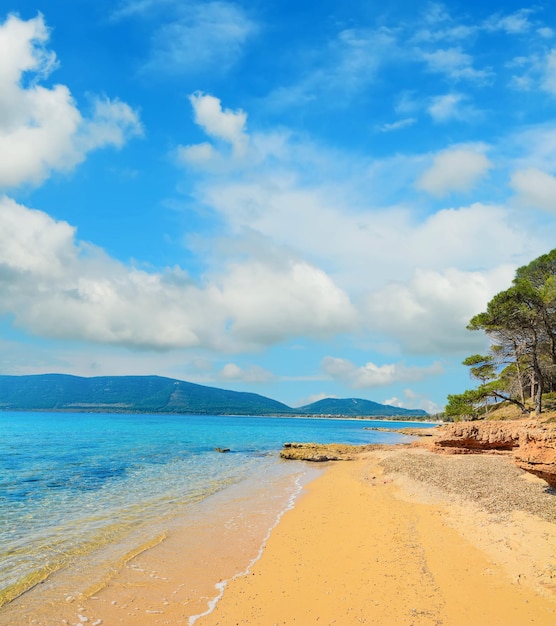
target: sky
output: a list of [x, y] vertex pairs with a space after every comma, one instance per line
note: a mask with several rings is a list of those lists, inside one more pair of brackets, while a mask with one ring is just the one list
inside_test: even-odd
[[549, 2], [411, 2], [212, 0], [10, 0], [0, 12], [0, 374], [68, 373], [82, 376], [155, 374], [233, 390], [256, 392], [296, 407], [326, 397], [355, 397], [433, 413], [443, 409], [448, 395], [474, 386], [461, 360], [487, 348], [486, 338], [465, 328], [496, 293], [510, 286], [516, 268], [556, 247], [556, 8]]

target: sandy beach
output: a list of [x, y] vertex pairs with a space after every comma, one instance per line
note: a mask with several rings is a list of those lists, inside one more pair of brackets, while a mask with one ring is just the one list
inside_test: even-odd
[[[124, 568], [88, 599], [71, 599], [62, 605], [47, 607], [21, 624], [184, 625], [194, 622], [198, 626], [340, 625], [491, 626], [553, 625], [556, 621], [556, 496], [547, 492], [542, 481], [516, 469], [507, 455], [443, 456], [400, 447], [367, 452], [362, 459], [327, 464], [325, 472], [308, 485], [292, 510], [287, 510], [268, 539], [261, 556], [244, 575], [232, 576], [244, 570], [258, 539], [240, 527], [226, 538], [206, 527], [200, 545], [190, 546], [184, 536], [172, 538], [130, 560]], [[190, 620], [208, 610], [208, 602], [219, 593], [214, 587], [215, 558], [226, 563], [225, 588], [212, 613]], [[192, 577], [198, 582], [193, 589], [189, 583]]]

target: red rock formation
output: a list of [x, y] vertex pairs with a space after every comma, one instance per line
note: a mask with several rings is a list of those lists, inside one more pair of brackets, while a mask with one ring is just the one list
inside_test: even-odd
[[519, 446], [514, 452], [517, 465], [522, 469], [532, 473], [546, 481], [552, 488], [556, 489], [556, 428], [543, 428], [540, 424], [536, 429], [522, 429], [520, 433]]
[[469, 453], [485, 451], [512, 451], [517, 465], [521, 468], [536, 475], [546, 481], [552, 488], [556, 488], [556, 424], [544, 424], [536, 420], [525, 420], [459, 422], [439, 427], [431, 447], [437, 451], [457, 453]]

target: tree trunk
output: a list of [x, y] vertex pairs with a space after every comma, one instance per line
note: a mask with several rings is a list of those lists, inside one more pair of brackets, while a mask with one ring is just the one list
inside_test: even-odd
[[539, 363], [536, 351], [534, 351], [532, 357], [533, 355], [533, 363], [532, 361], [534, 377], [536, 381], [536, 391], [534, 395], [535, 415], [538, 416], [542, 413], [542, 404], [543, 382], [543, 375]]
[[525, 395], [523, 375], [520, 364], [519, 355], [518, 349], [516, 344], [514, 341], [514, 353], [518, 382], [520, 393], [520, 397], [522, 404], [525, 404]]

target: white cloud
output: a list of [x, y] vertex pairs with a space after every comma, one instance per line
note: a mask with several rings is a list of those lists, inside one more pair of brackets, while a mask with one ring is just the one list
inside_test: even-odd
[[423, 174], [417, 182], [417, 187], [437, 196], [443, 196], [451, 192], [466, 192], [471, 190], [488, 171], [493, 165], [483, 153], [484, 147], [479, 146], [475, 148], [455, 147], [441, 152], [435, 155], [432, 166]]
[[518, 195], [518, 199], [519, 203], [528, 208], [539, 208], [551, 212], [556, 212], [556, 177], [534, 168], [528, 168], [528, 169], [516, 171], [511, 178], [511, 185]]
[[[55, 67], [55, 55], [44, 48], [49, 36], [42, 16], [24, 22], [12, 14], [0, 27], [0, 187], [14, 187], [28, 182], [37, 184], [49, 176], [52, 171], [67, 171], [83, 160], [88, 151], [107, 145], [121, 146], [130, 136], [142, 133], [137, 113], [124, 103], [105, 99], [95, 101], [95, 108], [92, 119], [88, 120], [82, 117], [67, 87], [63, 85], [56, 85], [49, 89], [37, 83]], [[24, 74], [27, 79], [23, 85]]]
[[338, 288], [322, 270], [303, 261], [282, 258], [278, 261], [253, 261], [232, 267], [220, 289], [219, 297], [231, 317], [231, 332], [246, 342], [253, 342], [257, 345], [268, 345], [308, 333], [314, 337], [321, 337], [352, 329], [357, 322], [356, 314], [345, 292]]
[[[221, 71], [233, 65], [240, 57], [250, 37], [257, 33], [259, 27], [238, 4], [217, 0], [215, 1], [178, 3], [174, 1], [166, 4], [170, 7], [163, 16], [163, 22], [156, 27], [153, 35], [151, 56], [144, 69], [154, 72], [162, 72], [168, 74], [197, 74], [207, 71]], [[148, 15], [152, 9], [158, 9], [155, 3], [149, 3], [134, 13]], [[120, 11], [120, 17], [126, 15]]]
[[83, 126], [76, 140], [76, 144], [82, 153], [105, 146], [110, 145], [121, 148], [131, 136], [141, 136], [143, 132], [138, 113], [127, 104], [118, 100], [112, 100], [105, 97], [94, 99], [92, 116]]
[[306, 55], [311, 61], [304, 65], [300, 63], [300, 78], [292, 84], [276, 88], [267, 98], [270, 105], [278, 108], [299, 107], [319, 99], [319, 106], [338, 107], [345, 106], [353, 95], [358, 93], [373, 81], [377, 72], [396, 52], [396, 39], [394, 33], [386, 28], [374, 30], [353, 28], [340, 31], [324, 45]]
[[483, 310], [494, 295], [511, 284], [515, 268], [509, 264], [489, 270], [470, 272], [453, 269], [441, 271], [430, 271], [417, 270], [413, 278], [405, 283], [393, 283], [369, 295], [367, 310], [369, 328], [389, 333], [397, 339], [405, 352], [419, 354], [459, 354], [482, 349], [484, 338], [478, 334], [470, 333], [466, 328], [472, 316]]
[[398, 382], [416, 381], [442, 374], [444, 370], [440, 363], [436, 362], [426, 367], [407, 366], [403, 363], [384, 364], [379, 366], [371, 362], [359, 367], [347, 360], [328, 356], [324, 358], [321, 365], [323, 369], [332, 379], [337, 380], [350, 387], [359, 389], [386, 386]]
[[520, 10], [508, 15], [502, 16], [498, 14], [492, 16], [483, 24], [486, 31], [502, 31], [510, 35], [523, 34], [529, 32], [533, 26], [529, 18], [530, 13], [532, 12], [531, 9], [522, 9]]
[[334, 398], [338, 397], [325, 392], [313, 394], [309, 396], [298, 400], [290, 406], [296, 407], [300, 407], [308, 405], [323, 399]]
[[162, 7], [166, 9], [171, 6], [174, 5], [176, 0], [121, 0], [111, 16], [113, 20], [117, 20], [134, 15], [143, 15], [148, 13], [154, 9]]
[[537, 33], [542, 37], [546, 39], [551, 39], [554, 35], [554, 31], [552, 28], [546, 27], [542, 27], [537, 29]]
[[480, 82], [484, 82], [489, 79], [492, 73], [490, 69], [484, 70], [477, 70], [473, 68], [473, 59], [469, 54], [465, 53], [458, 47], [443, 49], [439, 49], [432, 52], [422, 52], [421, 54], [428, 67], [429, 71], [436, 73], [444, 74], [449, 78], [453, 80], [458, 80], [465, 79]]
[[213, 96], [200, 93], [196, 93], [189, 97], [192, 104], [196, 123], [203, 128], [208, 135], [224, 140], [236, 147], [246, 142], [247, 138], [245, 130], [247, 116], [242, 110], [234, 111], [227, 109], [223, 110], [219, 99]]
[[401, 408], [417, 409], [422, 409], [431, 415], [439, 413], [443, 410], [444, 407], [432, 401], [425, 395], [417, 393], [410, 389], [405, 389], [403, 392], [403, 398], [393, 397], [382, 402], [385, 404]]
[[159, 273], [141, 271], [110, 258], [97, 248], [75, 240], [75, 229], [65, 222], [58, 222], [41, 212], [28, 209], [4, 197], [0, 202], [0, 312], [13, 314], [16, 325], [38, 335], [119, 345], [161, 349], [198, 346], [225, 350], [254, 349], [297, 336], [325, 337], [351, 328], [355, 322], [355, 313], [347, 296], [322, 270], [279, 251], [273, 256], [233, 263], [205, 279], [203, 284], [194, 283], [181, 269], [175, 268]]
[[[394, 188], [409, 187], [412, 182], [399, 177], [414, 174], [424, 161], [419, 155], [366, 163], [356, 162], [318, 146], [313, 146], [285, 133], [277, 141], [255, 131], [249, 135], [246, 169], [198, 179], [194, 197], [198, 205], [217, 214], [225, 228], [221, 240], [211, 242], [214, 263], [231, 254], [259, 260], [243, 267], [235, 273], [229, 265], [229, 284], [240, 297], [237, 305], [245, 308], [238, 323], [230, 325], [236, 337], [246, 332], [261, 343], [280, 340], [286, 326], [296, 333], [298, 319], [304, 323], [303, 309], [310, 306], [306, 296], [296, 291], [305, 280], [314, 286], [323, 280], [325, 310], [348, 311], [339, 304], [347, 292], [358, 311], [340, 315], [334, 324], [315, 318], [315, 326], [358, 329], [366, 317], [372, 322], [365, 329], [370, 333], [385, 326], [393, 342], [398, 339], [418, 352], [437, 346], [444, 352], [473, 348], [478, 338], [464, 328], [471, 317], [494, 295], [491, 268], [522, 264], [550, 245], [553, 230], [544, 230], [534, 237], [523, 237], [523, 227], [506, 207], [478, 203], [457, 208], [446, 208], [420, 216], [407, 206], [381, 206], [375, 199], [376, 189], [389, 184]], [[467, 190], [491, 167], [484, 153], [488, 148], [481, 144], [465, 144], [437, 154], [427, 182], [431, 191]], [[286, 313], [274, 313], [277, 328], [258, 329], [259, 321], [271, 316], [282, 304], [269, 293], [259, 303], [251, 301], [251, 284], [262, 285], [260, 297], [274, 289], [285, 295]], [[443, 284], [445, 303], [439, 294], [429, 294], [413, 272], [417, 269], [434, 284]], [[401, 312], [406, 304], [410, 312], [417, 306], [416, 322], [421, 331], [413, 338]], [[268, 273], [285, 250], [291, 270], [273, 275]], [[371, 316], [358, 305], [367, 297], [375, 303]], [[443, 302], [435, 311], [426, 304], [429, 296], [431, 302]], [[290, 293], [287, 281], [295, 275], [294, 293]], [[334, 288], [340, 289], [338, 301], [334, 295]], [[511, 282], [511, 270], [503, 275]]]
[[417, 120], [413, 118], [405, 118], [392, 123], [386, 123], [379, 127], [379, 132], [390, 132], [400, 130], [411, 126], [415, 124]]
[[556, 48], [550, 51], [547, 55], [545, 63], [544, 76], [542, 84], [543, 88], [547, 91], [553, 95], [556, 95]]
[[473, 116], [468, 107], [463, 105], [465, 97], [461, 94], [451, 93], [440, 96], [433, 97], [430, 104], [427, 109], [429, 114], [435, 122], [443, 123], [455, 120], [467, 120]]
[[547, 172], [556, 172], [556, 125], [551, 122], [527, 127], [524, 131], [518, 132], [510, 137], [509, 148], [511, 154], [515, 155], [512, 165], [514, 170], [526, 170], [532, 168]]
[[233, 381], [238, 381], [248, 383], [260, 383], [267, 382], [273, 379], [274, 375], [270, 371], [258, 366], [250, 366], [247, 368], [242, 368], [234, 363], [229, 363], [224, 366], [220, 372], [220, 376], [226, 380]]
[[[538, 249], [551, 244], [548, 232], [539, 233], [539, 239], [522, 237], [522, 225], [511, 218], [506, 207], [476, 203], [466, 207], [442, 209], [418, 219], [410, 207], [382, 205], [376, 198], [377, 189], [383, 191], [390, 184], [400, 187], [410, 187], [422, 165], [423, 157], [399, 157], [382, 161], [361, 162], [310, 144], [286, 133], [277, 137], [255, 132], [248, 136], [248, 150], [241, 164], [242, 170], [219, 171], [219, 176], [200, 176], [194, 191], [197, 205], [216, 213], [228, 229], [228, 235], [251, 246], [259, 238], [256, 253], [249, 247], [239, 254], [254, 254], [258, 259], [266, 249], [278, 246], [322, 269], [340, 286], [355, 296], [367, 290], [375, 290], [392, 280], [409, 280], [415, 268], [428, 269], [455, 267], [465, 270], [491, 267], [517, 259], [530, 260]], [[454, 147], [437, 155], [427, 181], [430, 190], [439, 193], [455, 188], [466, 190], [488, 171], [491, 162], [483, 155], [487, 148], [479, 143]], [[209, 161], [213, 154], [209, 144], [198, 144], [206, 146]], [[211, 242], [212, 249], [216, 252], [215, 242]]]
[[[190, 96], [190, 100], [194, 113], [194, 121], [204, 130], [207, 135], [230, 145], [232, 150], [232, 161], [238, 162], [246, 155], [249, 139], [246, 130], [247, 115], [242, 110], [234, 111], [222, 108], [221, 101], [214, 96], [198, 92]], [[205, 167], [209, 167], [213, 165], [223, 164], [225, 156], [211, 145], [206, 143], [184, 146], [178, 146], [177, 155], [178, 160], [187, 164]]]

